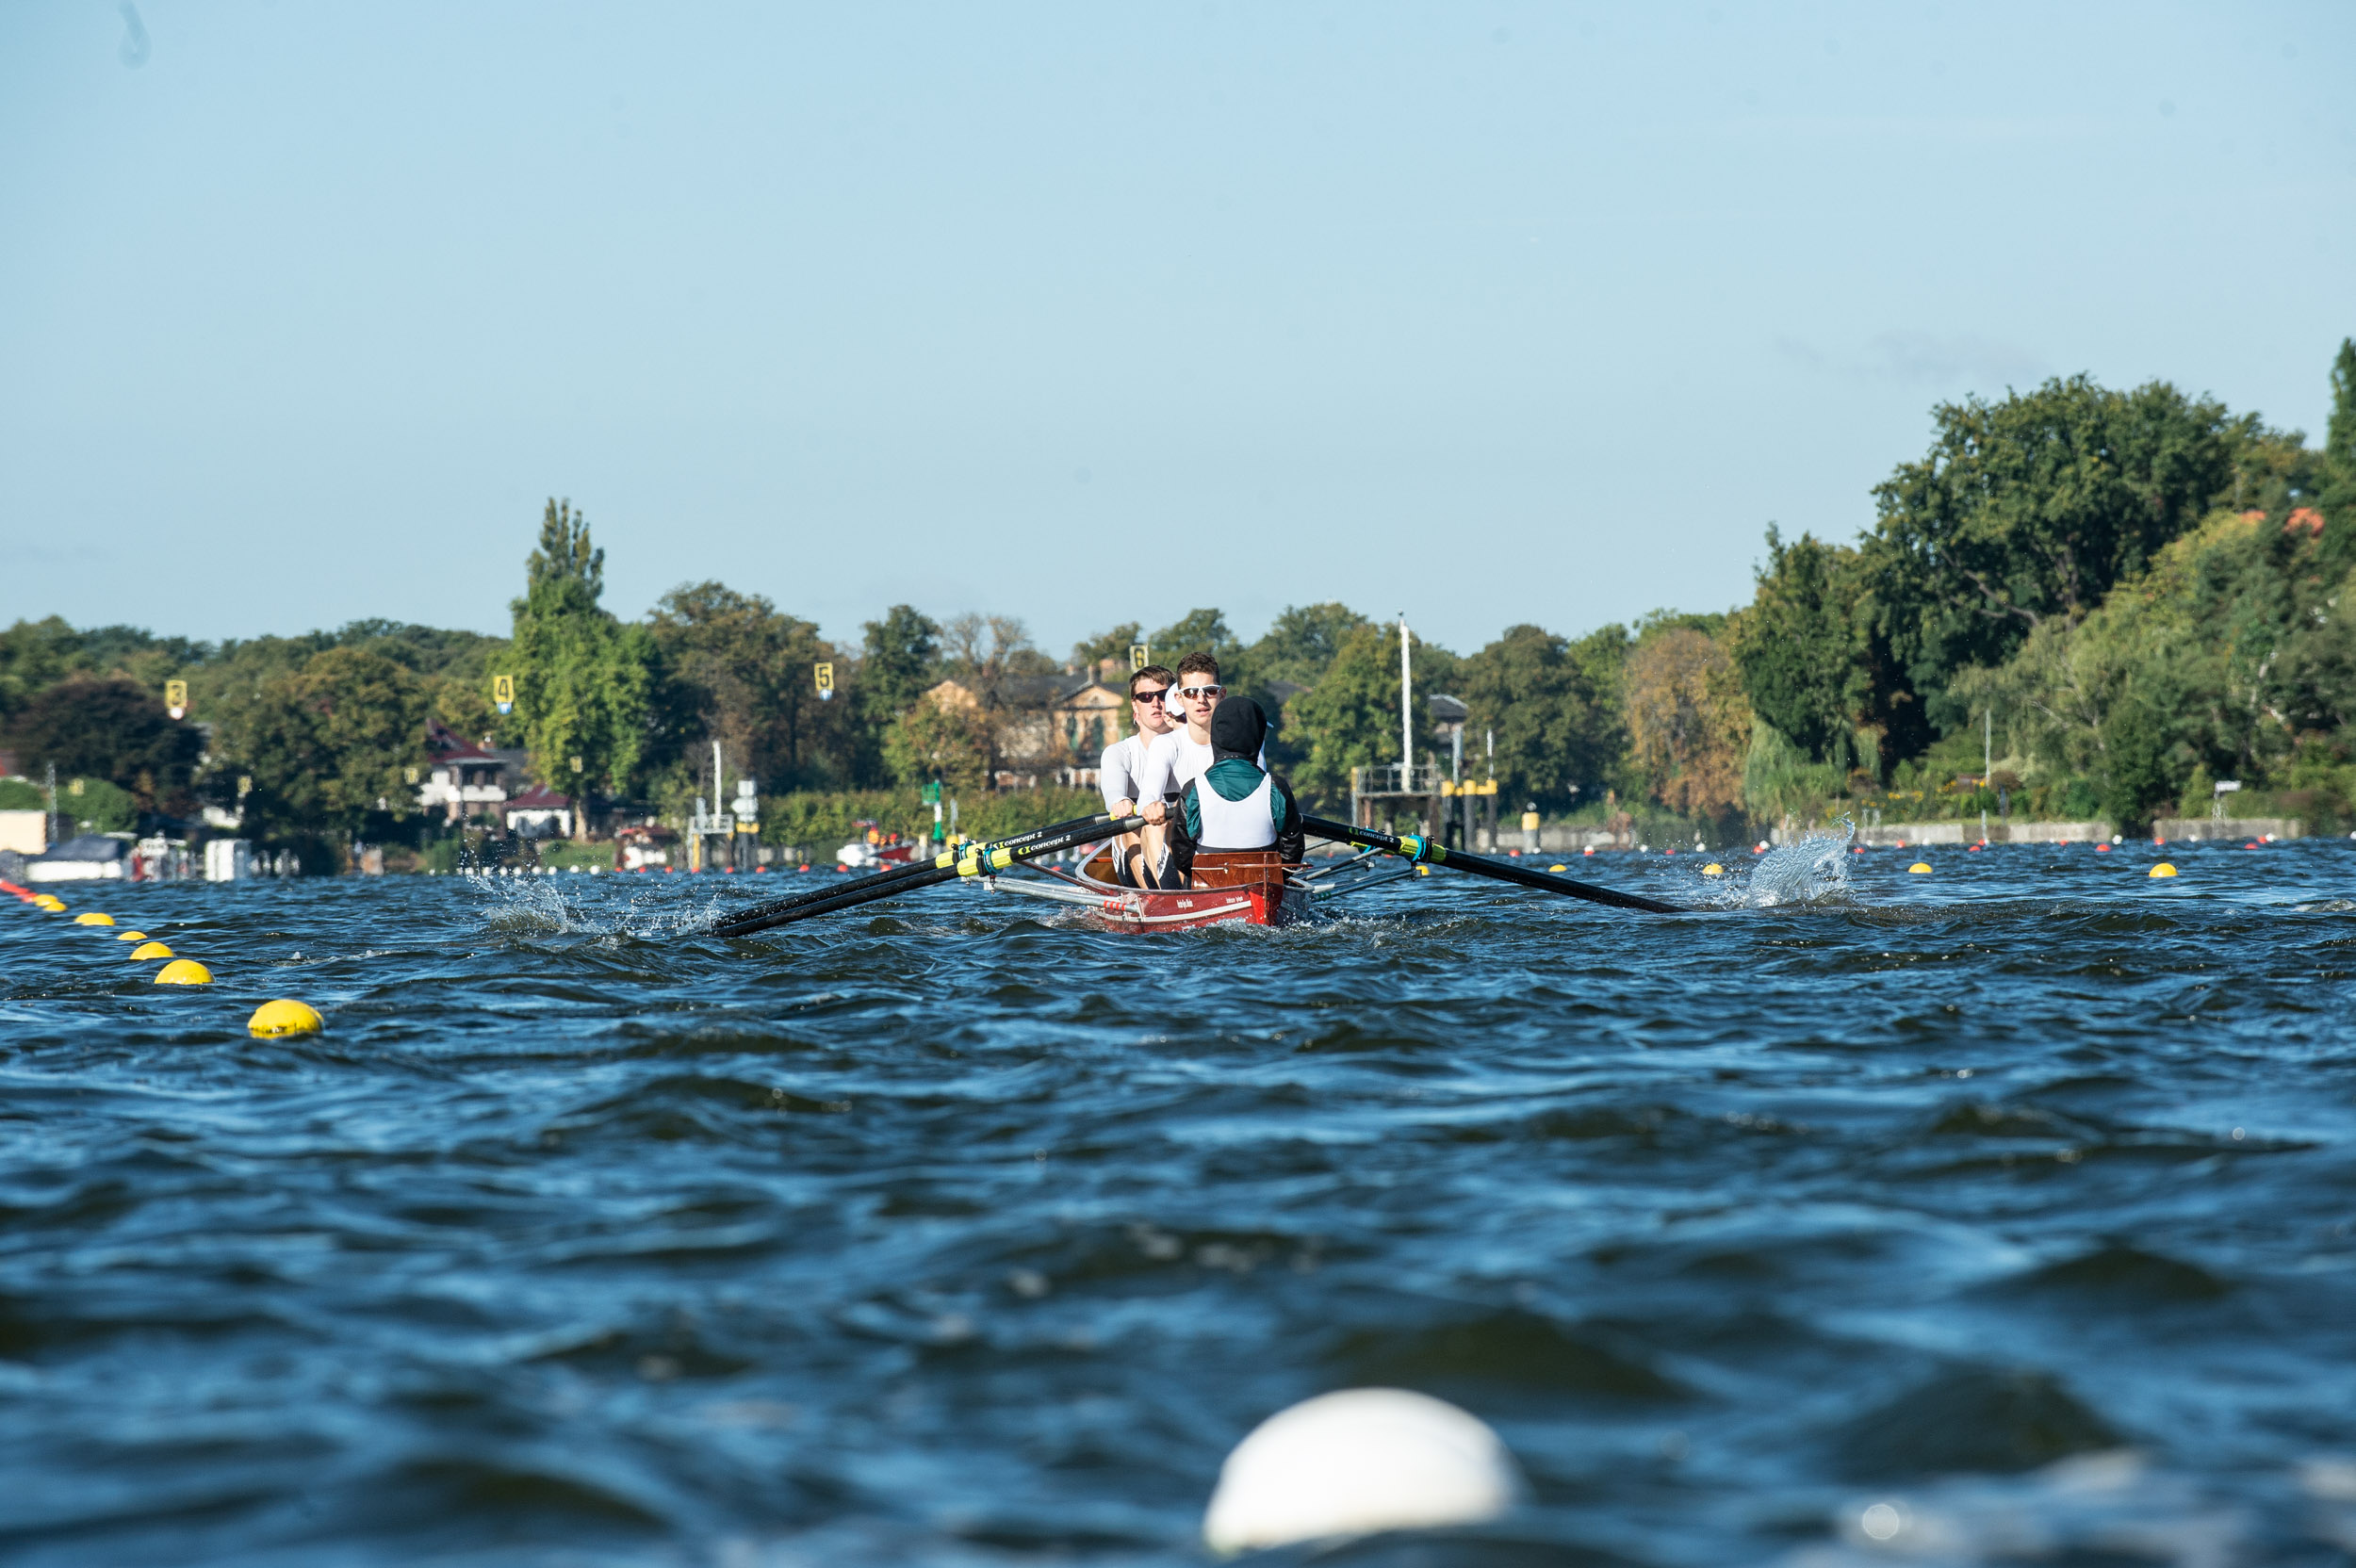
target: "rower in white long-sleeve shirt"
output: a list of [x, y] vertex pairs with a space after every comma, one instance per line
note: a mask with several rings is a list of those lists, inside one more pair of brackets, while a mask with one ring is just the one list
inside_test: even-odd
[[[1138, 729], [1105, 747], [1100, 760], [1100, 785], [1108, 811], [1121, 818], [1136, 814], [1141, 802], [1149, 798], [1139, 785], [1151, 743], [1174, 732], [1178, 724], [1168, 706], [1167, 693], [1177, 678], [1165, 666], [1150, 665], [1134, 672], [1128, 682], [1133, 719]], [[1143, 846], [1139, 835], [1132, 834], [1116, 839], [1113, 848], [1116, 880], [1131, 886], [1153, 886], [1137, 877], [1137, 858]]]
[[[1213, 763], [1210, 720], [1224, 692], [1216, 659], [1206, 652], [1188, 653], [1178, 664], [1177, 692], [1186, 721], [1184, 728], [1163, 735], [1148, 746], [1136, 784], [1140, 792], [1139, 811], [1149, 823], [1144, 834], [1144, 863], [1157, 880], [1168, 865], [1168, 836], [1163, 825], [1186, 784], [1203, 776]], [[1264, 754], [1258, 763], [1265, 770]]]
[[[1170, 800], [1182, 793], [1186, 784], [1202, 776], [1213, 762], [1213, 747], [1209, 739], [1196, 740], [1188, 727], [1156, 738], [1145, 751], [1135, 777], [1138, 798]], [[1264, 749], [1256, 764], [1266, 771]]]

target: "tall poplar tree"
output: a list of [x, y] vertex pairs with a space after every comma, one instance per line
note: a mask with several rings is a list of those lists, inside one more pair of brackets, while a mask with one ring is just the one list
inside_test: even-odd
[[623, 624], [601, 607], [603, 551], [593, 547], [586, 518], [552, 498], [544, 511], [538, 547], [529, 558], [527, 594], [511, 604], [517, 711], [524, 723], [532, 776], [571, 801], [576, 836], [586, 836], [581, 806], [590, 790], [614, 794], [626, 792], [644, 755], [654, 649], [645, 627]]

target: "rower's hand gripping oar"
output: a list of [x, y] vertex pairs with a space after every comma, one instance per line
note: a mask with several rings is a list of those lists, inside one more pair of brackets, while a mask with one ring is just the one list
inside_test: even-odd
[[1526, 868], [1507, 861], [1450, 850], [1426, 837], [1392, 835], [1314, 817], [1304, 817], [1301, 825], [1309, 835], [1391, 852], [1420, 863], [1426, 862], [1612, 906], [1661, 913], [1694, 912], [1685, 907], [1586, 883], [1564, 876]]
[[724, 925], [757, 921], [761, 924], [745, 928], [756, 929], [778, 923], [767, 919], [770, 915], [836, 900], [852, 891], [870, 891], [880, 887], [894, 886], [941, 867], [953, 867], [962, 858], [1028, 844], [1047, 837], [1113, 821], [1107, 812], [1036, 828], [1000, 840], [964, 847], [959, 850], [875, 874], [852, 884], [824, 886], [755, 906], [729, 917]]
[[1045, 836], [1028, 836], [1029, 841], [970, 846], [961, 856], [941, 856], [933, 864], [883, 877], [876, 877], [803, 900], [763, 906], [714, 923], [712, 929], [717, 936], [739, 937], [965, 877], [992, 874], [1017, 863], [1137, 830], [1145, 825], [1140, 817], [1113, 820], [1101, 817], [1063, 831], [1037, 830]]

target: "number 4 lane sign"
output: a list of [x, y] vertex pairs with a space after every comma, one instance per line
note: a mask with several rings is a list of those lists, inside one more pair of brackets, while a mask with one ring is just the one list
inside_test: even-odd
[[494, 677], [494, 700], [499, 713], [504, 716], [512, 713], [515, 703], [515, 680], [511, 675], [499, 675]]

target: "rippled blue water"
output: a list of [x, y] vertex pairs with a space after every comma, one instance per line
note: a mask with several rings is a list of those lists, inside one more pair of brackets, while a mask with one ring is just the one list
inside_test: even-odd
[[[1531, 1480], [1525, 1512], [1415, 1561], [2323, 1561], [2356, 1553], [2356, 844], [2169, 848], [2182, 877], [2150, 881], [2150, 846], [1927, 852], [1873, 851], [1829, 902], [1661, 920], [1435, 875], [1368, 893], [1352, 919], [1323, 928], [1116, 937], [958, 888], [730, 944], [696, 933], [708, 913], [778, 891], [778, 879], [353, 880], [63, 890], [212, 965], [212, 988], [156, 988], [123, 943], [8, 901], [0, 920], [0, 1555], [19, 1562], [1175, 1563], [1200, 1560], [1199, 1516], [1225, 1451], [1276, 1408], [1339, 1385], [1402, 1384], [1455, 1399], [1499, 1429]], [[1595, 878], [1673, 898], [1707, 892], [1693, 858], [1582, 861]], [[273, 995], [313, 1002], [329, 1032], [286, 1042], [248, 1038], [246, 1012]], [[1336, 1560], [1410, 1560], [1376, 1542]]]

